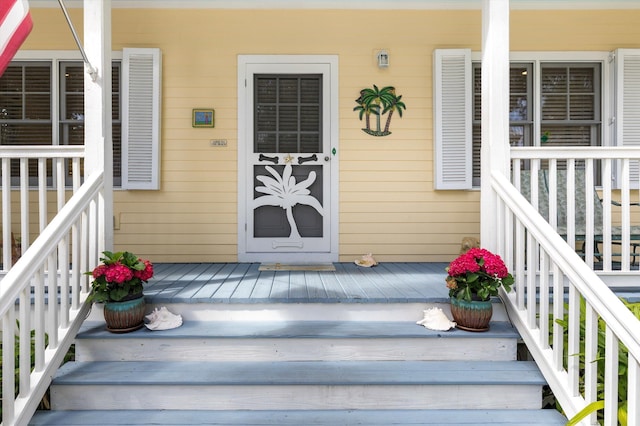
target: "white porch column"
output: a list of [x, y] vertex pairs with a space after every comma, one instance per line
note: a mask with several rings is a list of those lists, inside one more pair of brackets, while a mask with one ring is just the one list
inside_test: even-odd
[[498, 228], [497, 217], [495, 209], [496, 203], [496, 197], [491, 189], [489, 176], [491, 171], [496, 170], [508, 175], [509, 171], [509, 17], [509, 0], [482, 0], [482, 92], [481, 106], [482, 110], [481, 121], [482, 130], [481, 137], [481, 242], [482, 246], [492, 251], [497, 249], [496, 232]]
[[104, 229], [99, 231], [99, 249], [113, 250], [113, 185], [112, 172], [113, 168], [112, 147], [112, 107], [111, 36], [111, 0], [84, 0], [84, 46], [88, 60], [97, 71], [97, 77], [94, 81], [87, 71], [84, 78], [85, 94], [85, 176], [89, 176], [93, 171], [104, 170], [104, 200], [97, 214], [105, 216], [100, 222], [105, 224]]

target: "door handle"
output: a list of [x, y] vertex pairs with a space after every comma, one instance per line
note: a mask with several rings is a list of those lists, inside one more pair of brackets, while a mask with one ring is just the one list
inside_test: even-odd
[[313, 155], [306, 157], [298, 157], [298, 164], [302, 165], [303, 164], [306, 162], [313, 161], [317, 161], [318, 159], [315, 153]]
[[270, 161], [274, 163], [272, 164], [278, 164], [279, 160], [277, 156], [271, 157], [266, 156], [262, 154], [260, 154], [259, 157], [259, 161]]

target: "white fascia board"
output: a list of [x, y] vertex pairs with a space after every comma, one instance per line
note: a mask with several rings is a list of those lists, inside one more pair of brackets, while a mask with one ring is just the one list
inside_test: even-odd
[[[316, 9], [395, 10], [481, 10], [481, 0], [309, 0], [111, 0], [113, 8], [146, 8], [169, 9]], [[640, 9], [640, 2], [636, 0], [511, 0], [510, 7], [514, 10], [573, 10], [620, 9]], [[31, 8], [57, 8], [60, 4], [55, 0], [30, 0]], [[69, 8], [81, 8], [84, 0], [65, 0], [65, 6]]]

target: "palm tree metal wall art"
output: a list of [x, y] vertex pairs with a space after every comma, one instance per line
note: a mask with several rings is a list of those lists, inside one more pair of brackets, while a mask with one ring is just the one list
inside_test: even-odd
[[[386, 136], [392, 133], [389, 130], [393, 113], [397, 111], [398, 115], [402, 117], [403, 110], [407, 108], [402, 99], [402, 95], [397, 97], [394, 86], [387, 86], [380, 89], [374, 84], [372, 88], [366, 88], [360, 91], [360, 97], [354, 101], [358, 104], [353, 110], [359, 112], [359, 120], [365, 119], [366, 127], [362, 129], [364, 132], [374, 136]], [[376, 130], [371, 130], [371, 115], [376, 116]], [[381, 116], [388, 114], [385, 124], [384, 131], [381, 127]]]
[[301, 239], [293, 213], [293, 207], [297, 204], [303, 204], [313, 207], [320, 215], [324, 215], [323, 208], [319, 201], [311, 195], [308, 188], [316, 181], [316, 175], [315, 171], [310, 171], [308, 177], [304, 180], [297, 183], [295, 178], [292, 174], [291, 156], [288, 162], [285, 157], [285, 165], [282, 176], [271, 166], [265, 166], [265, 168], [272, 176], [260, 175], [255, 177], [265, 186], [256, 187], [255, 190], [266, 195], [260, 196], [254, 200], [253, 205], [254, 209], [264, 206], [273, 206], [280, 207], [285, 210], [287, 219], [291, 228], [290, 239]]

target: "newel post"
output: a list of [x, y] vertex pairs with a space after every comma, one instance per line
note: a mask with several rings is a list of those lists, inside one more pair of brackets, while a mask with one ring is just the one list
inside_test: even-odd
[[112, 146], [112, 102], [111, 98], [112, 86], [111, 57], [111, 0], [84, 0], [83, 4], [84, 14], [84, 43], [87, 59], [93, 69], [91, 71], [89, 64], [85, 64], [86, 71], [84, 80], [85, 100], [85, 177], [98, 170], [104, 170], [104, 183], [103, 198], [97, 212], [102, 227], [98, 231], [98, 247], [100, 251], [113, 248], [113, 181], [112, 177], [113, 169]]
[[491, 188], [490, 174], [496, 171], [508, 176], [509, 170], [509, 12], [509, 0], [482, 0], [482, 49], [481, 124], [482, 128], [481, 137], [481, 241], [482, 246], [492, 251], [498, 249], [497, 232], [498, 228], [497, 197]]

